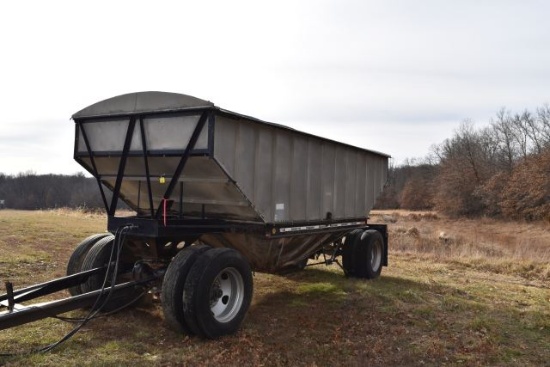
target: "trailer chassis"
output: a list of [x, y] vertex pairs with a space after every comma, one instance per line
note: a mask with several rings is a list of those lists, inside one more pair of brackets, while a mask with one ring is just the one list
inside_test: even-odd
[[55, 317], [66, 312], [82, 308], [88, 308], [97, 304], [101, 304], [109, 300], [125, 299], [134, 292], [137, 287], [145, 291], [153, 287], [163, 274], [165, 270], [154, 270], [141, 263], [135, 266], [132, 272], [134, 280], [82, 294], [51, 301], [28, 305], [21, 305], [22, 302], [28, 301], [52, 294], [86, 282], [88, 278], [105, 270], [107, 266], [93, 269], [54, 279], [50, 281], [15, 290], [11, 282], [5, 282], [6, 293], [0, 295], [0, 308], [6, 307], [6, 311], [0, 312], [0, 330], [6, 329], [49, 317]]
[[[347, 269], [338, 259], [343, 253], [346, 244], [345, 237], [356, 230], [374, 229], [382, 234], [384, 242], [382, 265], [387, 266], [388, 261], [387, 230], [386, 225], [366, 224], [362, 221], [320, 223], [264, 225], [221, 221], [214, 222], [197, 220], [193, 221], [182, 220], [169, 221], [170, 225], [166, 227], [162, 221], [136, 217], [126, 218], [109, 217], [109, 229], [114, 232], [114, 227], [131, 226], [132, 230], [128, 235], [130, 241], [134, 235], [138, 238], [147, 237], [158, 241], [157, 251], [167, 249], [165, 242], [177, 238], [199, 238], [202, 234], [222, 233], [226, 232], [230, 233], [261, 234], [275, 239], [296, 236], [307, 236], [334, 233], [337, 239], [306, 257], [317, 261], [306, 265], [308, 266], [337, 264], [349, 276]], [[147, 260], [137, 261], [130, 272], [118, 274], [132, 280], [82, 294], [56, 300], [28, 305], [21, 305], [22, 302], [30, 301], [83, 284], [92, 276], [99, 274], [114, 264], [83, 271], [38, 284], [15, 290], [11, 282], [5, 282], [6, 294], [0, 294], [0, 308], [7, 308], [0, 313], [0, 330], [2, 330], [49, 317], [55, 317], [60, 314], [80, 308], [92, 307], [96, 303], [102, 303], [109, 297], [113, 300], [127, 298], [137, 287], [145, 292], [155, 287], [160, 288], [169, 260], [161, 261], [158, 267], [159, 258], [152, 261], [158, 265], [151, 267]], [[162, 255], [171, 257], [179, 250], [175, 248], [168, 248], [169, 254]]]

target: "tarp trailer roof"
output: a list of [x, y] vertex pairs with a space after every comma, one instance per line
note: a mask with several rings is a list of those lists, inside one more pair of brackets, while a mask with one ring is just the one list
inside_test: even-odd
[[[106, 263], [103, 253], [117, 244], [121, 271], [146, 273], [139, 279], [163, 279], [163, 305], [168, 323], [175, 328], [201, 335], [211, 337], [233, 332], [246, 312], [252, 287], [248, 269], [272, 273], [303, 266], [309, 258], [329, 255], [327, 262], [337, 262], [336, 257], [342, 255], [344, 272], [348, 275], [364, 278], [377, 278], [383, 265], [387, 265], [387, 233], [385, 225], [367, 225], [367, 217], [386, 181], [389, 155], [340, 143], [220, 108], [208, 101], [181, 94], [158, 92], [141, 92], [117, 96], [88, 106], [72, 116], [76, 127], [74, 157], [97, 181], [108, 216], [108, 229], [114, 236], [85, 239], [77, 248], [68, 265], [68, 275], [74, 276]], [[214, 317], [216, 327], [211, 329], [203, 323], [185, 319], [180, 298], [185, 284], [188, 296], [202, 287], [186, 279], [204, 279], [211, 281], [205, 287], [220, 295], [218, 304], [202, 307], [210, 310], [204, 318]], [[83, 274], [85, 285], [74, 286], [79, 280], [70, 279], [73, 296], [81, 297], [98, 288]], [[199, 307], [201, 296], [196, 294], [192, 306]], [[202, 276], [186, 275], [198, 271]], [[136, 214], [128, 215], [128, 207]]]

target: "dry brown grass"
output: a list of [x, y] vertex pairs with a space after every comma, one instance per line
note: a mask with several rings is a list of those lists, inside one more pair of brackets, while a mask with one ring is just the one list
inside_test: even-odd
[[[254, 280], [255, 290], [252, 305], [239, 333], [213, 341], [207, 341], [174, 333], [164, 326], [161, 305], [157, 302], [146, 308], [128, 309], [115, 315], [93, 321], [71, 339], [51, 353], [0, 359], [0, 365], [13, 366], [355, 366], [545, 366], [550, 359], [550, 292], [547, 281], [537, 273], [526, 282], [523, 272], [502, 272], [487, 265], [495, 263], [493, 258], [469, 258], [466, 244], [460, 261], [444, 252], [438, 256], [434, 251], [437, 245], [414, 248], [415, 235], [421, 238], [434, 237], [437, 230], [451, 230], [455, 226], [442, 227], [447, 221], [432, 213], [400, 213], [395, 222], [390, 224], [391, 238], [390, 266], [384, 269], [381, 277], [373, 282], [345, 278], [337, 266], [308, 268], [304, 271], [287, 275], [256, 274]], [[0, 211], [0, 281], [11, 280], [17, 287], [62, 275], [74, 245], [89, 234], [103, 231], [106, 223], [104, 216], [89, 216], [85, 213]], [[25, 351], [57, 340], [73, 327], [58, 320], [46, 319], [20, 327], [0, 331], [0, 351]], [[420, 216], [406, 219], [409, 214]]]
[[392, 252], [412, 254], [419, 256], [434, 258], [438, 261], [457, 262], [494, 272], [521, 276], [531, 280], [550, 281], [550, 224], [543, 222], [534, 223], [503, 221], [488, 218], [474, 219], [450, 219], [433, 212], [389, 211], [374, 211], [371, 215], [371, 222], [385, 222], [389, 226]]

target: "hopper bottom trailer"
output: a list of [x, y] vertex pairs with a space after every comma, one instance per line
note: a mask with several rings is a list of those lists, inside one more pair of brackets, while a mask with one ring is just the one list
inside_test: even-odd
[[[134, 303], [151, 290], [159, 291], [166, 322], [173, 330], [209, 338], [234, 333], [240, 326], [250, 305], [253, 289], [252, 271], [276, 273], [305, 267], [309, 259], [317, 259], [319, 263], [341, 265], [346, 276], [369, 279], [377, 278], [388, 261], [388, 239], [386, 225], [367, 224], [367, 216], [386, 180], [389, 156], [326, 139], [222, 109], [207, 101], [181, 94], [158, 92], [141, 92], [118, 96], [96, 103], [74, 114], [75, 130], [74, 158], [96, 179], [108, 217], [108, 232], [90, 236], [77, 245], [68, 262], [67, 276], [18, 290], [6, 281], [6, 293], [0, 296], [0, 330], [81, 308], [87, 308], [92, 316], [99, 311], [116, 311]], [[37, 304], [23, 305], [27, 301], [68, 288], [71, 297]]]

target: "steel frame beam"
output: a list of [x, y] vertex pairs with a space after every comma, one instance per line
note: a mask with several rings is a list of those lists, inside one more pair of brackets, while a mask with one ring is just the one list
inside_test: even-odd
[[26, 306], [18, 306], [12, 312], [8, 311], [0, 312], [0, 330], [2, 330], [21, 325], [49, 317], [53, 317], [66, 312], [80, 308], [93, 306], [95, 303], [100, 304], [105, 301], [108, 296], [112, 300], [127, 296], [132, 293], [134, 287], [141, 285], [156, 279], [156, 277], [152, 277], [147, 279], [123, 283], [110, 287], [63, 299]]
[[[178, 182], [178, 180], [187, 162], [192, 150], [193, 150], [200, 135], [207, 120], [209, 113], [206, 111], [202, 113], [200, 118], [196, 126], [185, 150], [168, 186], [163, 196], [163, 200], [168, 200], [170, 197]], [[156, 219], [160, 219], [162, 214], [163, 205], [164, 204], [160, 203], [155, 215]]]
[[91, 276], [105, 269], [107, 267], [104, 266], [77, 273], [67, 276], [59, 278], [46, 282], [27, 287], [16, 291], [8, 292], [4, 295], [0, 295], [0, 304], [2, 304], [6, 301], [11, 302], [22, 302], [40, 297], [46, 295], [84, 283]]

